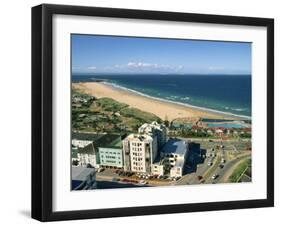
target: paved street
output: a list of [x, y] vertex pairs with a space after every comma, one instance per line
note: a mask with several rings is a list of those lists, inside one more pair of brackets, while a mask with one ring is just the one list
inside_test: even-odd
[[[222, 142], [218, 140], [210, 142], [206, 142], [205, 140], [198, 140], [197, 138], [197, 142], [200, 142], [201, 146], [207, 148], [206, 153], [206, 159], [204, 159], [202, 163], [192, 167], [188, 169], [190, 172], [182, 177], [179, 181], [174, 183], [178, 185], [193, 184], [200, 184], [205, 183], [203, 184], [218, 183], [226, 183], [229, 177], [233, 172], [239, 163], [246, 159], [251, 157], [251, 151], [238, 150], [236, 147], [235, 142], [232, 141], [228, 142]], [[243, 177], [243, 181], [247, 182], [252, 180], [249, 177], [245, 178]], [[217, 178], [213, 179], [212, 178], [213, 175], [217, 175]], [[213, 154], [217, 157], [210, 157], [211, 154]], [[208, 165], [209, 162], [212, 162], [212, 165]], [[224, 163], [220, 161], [224, 158]], [[216, 147], [220, 146], [220, 148]]]

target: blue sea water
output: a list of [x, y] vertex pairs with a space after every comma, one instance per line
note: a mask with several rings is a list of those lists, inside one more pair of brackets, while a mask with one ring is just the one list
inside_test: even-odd
[[125, 74], [127, 75], [115, 74], [88, 75], [82, 74], [75, 74], [71, 77], [73, 82], [88, 82], [97, 79], [101, 79], [112, 85], [123, 88], [156, 98], [160, 98], [165, 100], [198, 107], [221, 112], [230, 113], [236, 115], [251, 117], [251, 75], [171, 75], [163, 75], [147, 74], [143, 75], [139, 74]]
[[208, 124], [206, 125], [210, 128], [218, 127], [229, 128], [249, 128], [247, 127], [249, 126], [235, 123], [222, 123], [220, 124]]

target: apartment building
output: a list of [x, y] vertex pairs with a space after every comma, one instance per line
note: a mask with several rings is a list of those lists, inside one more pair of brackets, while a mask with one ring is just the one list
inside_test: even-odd
[[150, 136], [155, 137], [156, 135], [157, 139], [158, 149], [160, 149], [166, 143], [167, 135], [167, 131], [166, 127], [162, 124], [160, 124], [155, 121], [149, 124], [150, 123], [147, 123], [143, 124], [140, 128], [139, 126], [138, 132], [139, 134], [143, 134], [150, 135]]
[[185, 141], [177, 139], [169, 139], [161, 151], [161, 158], [163, 159], [163, 163], [165, 168], [170, 170], [170, 177], [180, 177], [183, 175], [184, 171], [184, 166], [187, 158], [188, 150], [188, 143]]
[[126, 137], [123, 141], [124, 166], [124, 169], [129, 171], [143, 173], [150, 173], [151, 171], [151, 167], [157, 155], [158, 149], [157, 140], [156, 136], [154, 139], [152, 136], [144, 134], [130, 134], [130, 135]]

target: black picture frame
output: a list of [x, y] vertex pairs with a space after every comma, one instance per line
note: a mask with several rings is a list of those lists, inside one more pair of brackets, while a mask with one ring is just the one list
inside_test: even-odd
[[[270, 207], [274, 206], [274, 19], [230, 16], [167, 12], [124, 9], [58, 5], [43, 4], [32, 8], [32, 218], [42, 221], [71, 220], [75, 219], [98, 218], [131, 216], [140, 215], [161, 214], [202, 211], [221, 210], [264, 207]], [[52, 19], [54, 14], [93, 16], [103, 17], [140, 19], [205, 23], [235, 25], [259, 26], [267, 28], [267, 151], [267, 198], [254, 200], [217, 202], [186, 204], [178, 204], [122, 208], [117, 208], [55, 212], [52, 209], [53, 196], [52, 195], [52, 116], [53, 104], [52, 100], [53, 96], [52, 89]]]

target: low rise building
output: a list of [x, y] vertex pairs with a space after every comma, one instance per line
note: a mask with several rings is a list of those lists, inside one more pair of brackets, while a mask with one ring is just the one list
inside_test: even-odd
[[73, 166], [77, 166], [79, 164], [78, 153], [78, 148], [74, 146], [72, 146], [71, 156], [72, 160], [72, 164]]
[[95, 189], [97, 188], [96, 175], [95, 169], [93, 168], [76, 167], [72, 167], [72, 190], [86, 190]]
[[163, 160], [164, 168], [170, 170], [170, 177], [180, 177], [183, 175], [184, 171], [184, 166], [187, 158], [188, 148], [188, 143], [185, 141], [177, 139], [169, 139], [168, 141], [162, 149], [161, 152], [161, 157]]
[[100, 166], [110, 167], [119, 168], [123, 168], [123, 152], [122, 148], [106, 147], [102, 147], [104, 148], [99, 148], [100, 164]]
[[161, 160], [160, 159], [160, 155], [153, 163], [151, 167], [151, 174], [153, 175], [160, 176], [164, 175], [164, 166]]
[[184, 168], [185, 160], [183, 159], [178, 159], [175, 163], [175, 164], [170, 170], [170, 177], [173, 177], [171, 178], [176, 177], [176, 178], [178, 177], [182, 177], [184, 173]]
[[103, 134], [97, 135], [98, 134], [85, 133], [81, 133], [75, 132], [77, 133], [72, 133], [72, 145], [75, 147], [79, 148], [83, 148], [92, 143], [93, 143], [93, 141], [103, 136]]
[[98, 155], [95, 148], [94, 147], [93, 142], [92, 142], [86, 146], [82, 148], [78, 148], [77, 157], [79, 162], [79, 166], [86, 167], [90, 166], [93, 167], [97, 167], [99, 163], [99, 160]]
[[119, 168], [123, 168], [124, 163], [123, 162], [123, 155], [122, 142], [121, 137], [118, 137], [118, 138], [107, 144], [102, 147], [99, 147], [99, 152], [100, 164], [101, 166]]
[[[85, 144], [88, 142], [88, 144], [84, 146], [83, 147], [79, 146], [78, 147], [77, 157], [79, 162], [79, 165], [85, 167], [89, 166], [98, 168], [100, 164], [99, 146], [100, 147], [106, 147], [113, 142], [118, 139], [120, 139], [120, 135], [110, 134], [100, 134], [98, 135], [86, 134], [79, 133], [74, 136], [73, 136], [75, 140]], [[78, 139], [76, 138], [79, 137]]]

